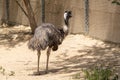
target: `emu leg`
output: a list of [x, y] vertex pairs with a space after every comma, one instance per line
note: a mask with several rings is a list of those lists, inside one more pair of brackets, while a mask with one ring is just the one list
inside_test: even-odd
[[37, 50], [38, 61], [37, 70], [38, 74], [39, 72], [39, 68], [40, 56], [41, 54], [40, 50]]
[[48, 46], [47, 53], [47, 58], [46, 69], [46, 73], [48, 73], [48, 68], [49, 58], [51, 50], [50, 46], [49, 48]]

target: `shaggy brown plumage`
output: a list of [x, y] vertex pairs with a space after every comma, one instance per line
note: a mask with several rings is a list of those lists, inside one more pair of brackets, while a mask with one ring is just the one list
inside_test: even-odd
[[29, 49], [36, 50], [44, 50], [48, 47], [52, 48], [53, 51], [56, 51], [58, 49], [58, 45], [61, 44], [64, 38], [64, 33], [62, 29], [61, 30], [57, 28], [55, 28], [55, 26], [49, 23], [44, 23], [46, 24], [43, 24], [37, 28], [36, 27], [35, 33], [33, 37], [33, 39], [32, 37], [28, 44]]

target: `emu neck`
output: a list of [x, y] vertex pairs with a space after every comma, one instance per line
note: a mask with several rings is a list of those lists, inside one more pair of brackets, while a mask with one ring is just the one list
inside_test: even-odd
[[68, 34], [69, 28], [69, 23], [68, 19], [64, 19], [65, 25], [63, 26], [63, 30], [66, 36]]
[[69, 20], [68, 19], [64, 19], [65, 25], [68, 26], [69, 24]]

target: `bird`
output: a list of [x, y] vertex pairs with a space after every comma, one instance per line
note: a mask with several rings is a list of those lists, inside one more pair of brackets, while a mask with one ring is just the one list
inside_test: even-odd
[[63, 41], [68, 34], [69, 32], [69, 20], [72, 16], [72, 11], [68, 10], [66, 12], [65, 10], [63, 15], [64, 21], [64, 26], [63, 26], [60, 28], [54, 26], [53, 24], [49, 23], [43, 23], [35, 29], [35, 32], [33, 36], [29, 41], [28, 44], [28, 48], [34, 51], [36, 50], [37, 52], [37, 73], [40, 74], [39, 69], [39, 64], [40, 60], [41, 50], [43, 50], [47, 49], [46, 55], [47, 54], [46, 69], [45, 73], [48, 73], [48, 68], [49, 58], [51, 51], [52, 49], [52, 51], [56, 51], [58, 50], [58, 46], [61, 44], [62, 44]]

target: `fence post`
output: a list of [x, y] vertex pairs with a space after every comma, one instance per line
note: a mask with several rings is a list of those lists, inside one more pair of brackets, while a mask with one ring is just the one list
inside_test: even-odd
[[4, 24], [9, 25], [9, 0], [4, 0], [3, 5], [4, 5], [3, 9], [4, 7], [3, 15], [4, 15], [1, 20], [2, 20], [1, 23], [1, 24], [6, 23]]
[[85, 34], [88, 34], [89, 32], [89, 0], [84, 0], [85, 6]]
[[42, 23], [46, 22], [45, 21], [45, 0], [41, 0], [41, 6], [42, 10], [41, 8], [42, 12], [41, 10], [42, 18]]

